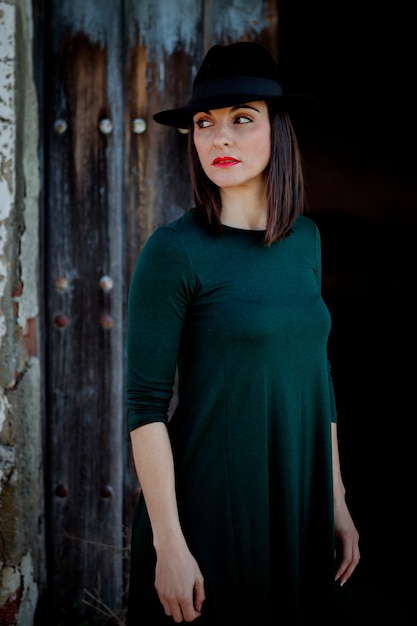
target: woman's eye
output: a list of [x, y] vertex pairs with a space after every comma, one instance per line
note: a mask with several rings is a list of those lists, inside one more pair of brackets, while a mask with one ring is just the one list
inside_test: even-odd
[[235, 119], [235, 123], [240, 124], [245, 124], [250, 123], [252, 122], [252, 118], [251, 118], [246, 115], [238, 115]]
[[206, 128], [210, 126], [211, 124], [208, 120], [204, 119], [198, 119], [200, 120], [196, 120], [195, 123], [199, 128]]

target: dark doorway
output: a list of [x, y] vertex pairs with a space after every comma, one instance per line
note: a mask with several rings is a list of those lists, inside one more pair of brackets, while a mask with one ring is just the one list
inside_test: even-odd
[[400, 625], [414, 623], [415, 615], [411, 600], [415, 577], [412, 570], [413, 552], [411, 533], [413, 481], [411, 432], [416, 413], [414, 406], [414, 366], [416, 305], [414, 299], [416, 261], [417, 205], [415, 97], [411, 95], [415, 48], [411, 14], [398, 6], [383, 9], [381, 3], [365, 2], [361, 4], [293, 0], [280, 2], [279, 55], [283, 81], [291, 91], [314, 93], [320, 96], [323, 105], [315, 118], [299, 124], [309, 196], [309, 212], [321, 230], [323, 249], [323, 293], [332, 315], [333, 327], [329, 349], [338, 403], [341, 458], [349, 503], [361, 535], [361, 563], [351, 582], [351, 590], [358, 606], [358, 619], [360, 624]]

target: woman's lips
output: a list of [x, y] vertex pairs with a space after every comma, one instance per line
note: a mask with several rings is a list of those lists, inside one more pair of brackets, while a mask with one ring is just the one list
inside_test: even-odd
[[224, 157], [219, 157], [215, 158], [212, 162], [212, 165], [216, 167], [229, 167], [238, 164], [239, 162], [238, 160], [232, 157], [228, 156], [222, 156]]

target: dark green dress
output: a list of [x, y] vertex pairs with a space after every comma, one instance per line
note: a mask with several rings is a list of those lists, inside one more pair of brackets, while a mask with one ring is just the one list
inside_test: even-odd
[[[262, 245], [262, 232], [225, 227], [222, 237], [209, 232], [199, 222], [191, 210], [170, 225], [159, 228], [150, 237], [139, 256], [130, 287], [128, 318], [128, 401], [130, 430], [153, 421], [166, 421], [177, 365], [179, 374], [178, 405], [168, 425], [175, 462], [179, 512], [184, 534], [204, 576], [207, 598], [196, 624], [218, 626], [226, 625], [311, 624], [316, 618], [322, 626], [330, 623], [334, 585], [334, 539], [331, 458], [331, 422], [336, 420], [335, 400], [327, 355], [327, 342], [331, 324], [329, 312], [321, 296], [321, 254], [318, 227], [307, 217], [299, 216], [289, 237], [268, 247]], [[140, 496], [133, 522], [128, 626], [174, 624], [165, 616], [154, 589], [155, 558], [146, 508]]]

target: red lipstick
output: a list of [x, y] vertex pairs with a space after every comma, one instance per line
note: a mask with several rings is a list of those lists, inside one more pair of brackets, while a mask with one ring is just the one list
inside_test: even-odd
[[212, 162], [212, 165], [216, 167], [229, 167], [238, 164], [239, 162], [238, 160], [232, 157], [228, 156], [221, 156], [223, 157], [219, 157], [215, 158]]

